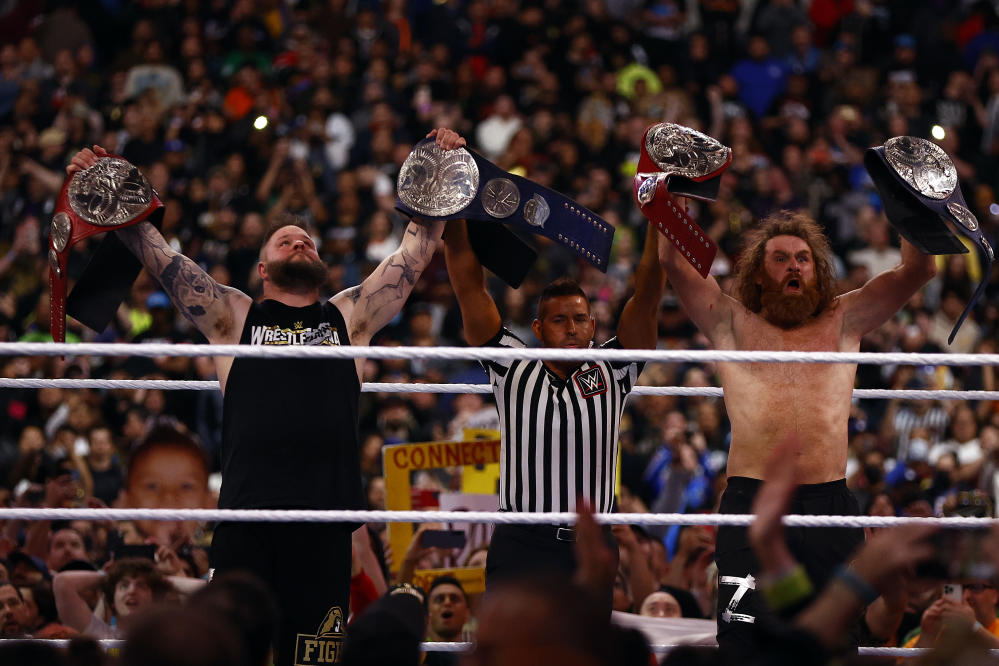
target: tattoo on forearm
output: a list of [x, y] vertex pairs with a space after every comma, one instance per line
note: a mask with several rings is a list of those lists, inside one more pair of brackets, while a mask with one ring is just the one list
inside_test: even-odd
[[173, 300], [181, 309], [187, 317], [193, 321], [197, 318], [204, 316], [211, 305], [222, 296], [218, 285], [206, 274], [190, 260], [179, 254], [173, 257], [168, 265], [160, 272], [160, 278], [163, 285], [170, 294]]
[[426, 224], [411, 223], [407, 229], [401, 247], [358, 287], [348, 291], [347, 296], [355, 306], [363, 299], [363, 310], [352, 318], [351, 336], [364, 332], [370, 327], [377, 330], [397, 313], [414, 285], [434, 254], [443, 224], [437, 223], [437, 240]]
[[[381, 269], [383, 280], [382, 285], [367, 295], [367, 300], [370, 305], [372, 300], [383, 291], [390, 290], [394, 291], [394, 298], [404, 298], [406, 286], [412, 286], [416, 282], [420, 271], [413, 267], [417, 263], [404, 249], [400, 254], [402, 258], [391, 256], [388, 263]], [[398, 279], [394, 282], [390, 282], [385, 278], [390, 271], [399, 270]]]
[[216, 320], [205, 320], [212, 310], [232, 289], [218, 284], [190, 259], [174, 251], [151, 225], [142, 224], [119, 231], [119, 237], [140, 260], [144, 267], [159, 280], [174, 304], [184, 316], [205, 333], [205, 327], [210, 327], [220, 334], [226, 334], [232, 322], [231, 314], [226, 310], [221, 313], [215, 309]]

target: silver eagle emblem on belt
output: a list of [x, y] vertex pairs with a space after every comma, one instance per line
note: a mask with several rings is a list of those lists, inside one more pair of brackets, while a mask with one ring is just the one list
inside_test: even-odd
[[434, 143], [427, 143], [416, 147], [408, 156], [401, 167], [397, 182], [398, 196], [404, 204], [418, 213], [430, 216], [440, 216], [451, 215], [462, 210], [474, 201], [479, 188], [479, 169], [470, 153], [462, 148], [444, 151]]
[[135, 166], [120, 158], [103, 158], [91, 167], [75, 173], [68, 186], [68, 200], [73, 212], [86, 222], [94, 225], [111, 227], [126, 224], [145, 212], [152, 202], [154, 193], [150, 183]]
[[649, 130], [646, 135], [645, 144], [646, 151], [655, 164], [665, 173], [693, 179], [704, 177], [721, 169], [728, 161], [731, 149], [712, 137], [691, 128], [671, 123], [660, 123]]
[[909, 136], [902, 136], [889, 139], [884, 145], [884, 156], [890, 166], [903, 180], [920, 194], [930, 199], [941, 200], [948, 198], [953, 193], [958, 181], [956, 170], [952, 161], [943, 149], [931, 141]]

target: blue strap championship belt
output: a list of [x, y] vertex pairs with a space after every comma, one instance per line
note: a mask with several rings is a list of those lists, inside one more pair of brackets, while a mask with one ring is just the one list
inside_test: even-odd
[[864, 163], [880, 193], [888, 220], [896, 230], [919, 250], [928, 254], [952, 254], [969, 252], [956, 234], [966, 237], [976, 249], [982, 265], [982, 279], [963, 312], [958, 319], [948, 339], [950, 344], [970, 311], [983, 294], [990, 278], [994, 252], [975, 216], [968, 207], [961, 191], [954, 163], [943, 149], [931, 141], [911, 136], [889, 138], [884, 145], [870, 148], [865, 152]]
[[577, 255], [602, 271], [607, 268], [615, 228], [595, 213], [563, 195], [520, 176], [508, 173], [472, 150], [461, 148], [444, 151], [430, 138], [418, 143], [402, 165], [398, 178], [396, 208], [408, 216], [432, 220], [467, 219], [470, 241], [481, 263], [513, 287], [519, 286], [536, 258], [536, 252], [520, 237], [524, 232], [543, 236], [572, 250]]

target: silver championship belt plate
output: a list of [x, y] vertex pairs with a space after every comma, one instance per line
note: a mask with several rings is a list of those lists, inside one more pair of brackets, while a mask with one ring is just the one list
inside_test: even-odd
[[66, 180], [60, 194], [52, 221], [48, 252], [50, 287], [50, 324], [53, 340], [64, 343], [67, 312], [94, 330], [102, 331], [110, 321], [141, 268], [139, 262], [114, 235], [108, 235], [98, 247], [67, 300], [67, 261], [70, 250], [78, 242], [93, 235], [132, 225], [150, 218], [157, 219], [162, 213], [163, 204], [145, 176], [133, 165], [118, 156], [101, 157], [91, 168], [76, 172]]
[[975, 248], [982, 265], [983, 278], [951, 332], [948, 342], [952, 341], [968, 314], [982, 295], [988, 283], [995, 252], [985, 236], [977, 219], [966, 203], [961, 190], [956, 169], [950, 156], [937, 144], [919, 137], [901, 136], [889, 139], [884, 145], [870, 148], [865, 152], [864, 163], [880, 194], [887, 218], [898, 233], [921, 251], [928, 254], [951, 254], [969, 252], [961, 235]]
[[718, 247], [687, 214], [685, 208], [675, 199], [678, 195], [708, 201], [716, 200], [720, 184], [721, 176], [732, 160], [732, 150], [713, 138], [694, 129], [672, 123], [659, 123], [648, 127], [643, 138], [637, 173], [634, 180], [634, 195], [642, 213], [677, 249], [702, 277], [707, 277]]
[[560, 193], [503, 170], [474, 151], [463, 148], [443, 150], [430, 138], [416, 145], [401, 167], [397, 182], [397, 209], [410, 216], [437, 220], [464, 219], [468, 221], [469, 239], [481, 263], [514, 287], [520, 284], [536, 258], [536, 252], [522, 239], [522, 234], [532, 234], [546, 237], [568, 248], [580, 257], [603, 271], [607, 269], [614, 230], [612, 226], [596, 214]]

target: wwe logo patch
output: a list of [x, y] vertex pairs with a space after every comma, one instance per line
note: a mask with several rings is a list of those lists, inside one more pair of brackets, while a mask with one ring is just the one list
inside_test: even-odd
[[607, 391], [607, 386], [601, 367], [597, 366], [586, 370], [579, 370], [572, 376], [583, 397], [588, 398], [601, 394]]

